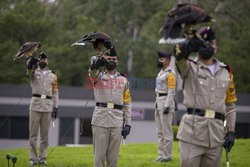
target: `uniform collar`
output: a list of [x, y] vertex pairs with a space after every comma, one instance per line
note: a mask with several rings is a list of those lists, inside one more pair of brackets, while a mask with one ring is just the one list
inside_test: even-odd
[[[116, 71], [115, 70], [114, 77], [115, 79], [119, 74], [120, 76], [120, 73]], [[106, 71], [105, 70], [106, 75], [110, 78], [111, 78], [111, 75]]]
[[161, 68], [160, 72], [163, 73], [161, 72], [166, 72], [170, 70], [171, 70], [170, 66], [169, 66], [163, 70]]
[[46, 67], [43, 69], [42, 70], [39, 66], [38, 69], [38, 70], [43, 71], [49, 70], [48, 69], [48, 67]]
[[[213, 60], [215, 67], [215, 73], [221, 69], [222, 67], [226, 67], [226, 65], [218, 60], [219, 59], [213, 58]], [[198, 57], [197, 56], [194, 60], [196, 63], [197, 61], [197, 65], [198, 64], [200, 68], [204, 68], [208, 69], [208, 65], [206, 65], [200, 61], [198, 61]]]

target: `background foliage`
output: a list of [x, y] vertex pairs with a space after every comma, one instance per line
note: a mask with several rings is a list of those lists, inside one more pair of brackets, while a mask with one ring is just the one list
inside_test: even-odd
[[[178, 2], [171, 0], [156, 0], [152, 1], [138, 0], [118, 0], [114, 1], [106, 0], [87, 0], [83, 1], [79, 0], [0, 0], [0, 38], [1, 42], [0, 47], [0, 83], [24, 83], [28, 81], [24, 76], [25, 70], [24, 61], [13, 62], [13, 56], [21, 45], [28, 41], [39, 41], [43, 43], [42, 50], [49, 55], [50, 67], [58, 73], [60, 84], [69, 85], [85, 85], [84, 79], [87, 75], [88, 61], [92, 54], [91, 50], [91, 46], [83, 47], [71, 47], [70, 45], [77, 40], [84, 34], [96, 30], [105, 32], [111, 35], [116, 46], [119, 57], [119, 71], [127, 73], [132, 77], [143, 78], [154, 78], [158, 70], [155, 65], [156, 59], [156, 51], [162, 49], [172, 49], [164, 45], [159, 45], [158, 41], [161, 36], [158, 32], [165, 20], [166, 13]], [[215, 55], [221, 60], [233, 67], [237, 89], [241, 92], [250, 92], [250, 78], [248, 74], [250, 67], [249, 63], [250, 59], [248, 55], [250, 51], [249, 43], [250, 39], [250, 1], [246, 0], [241, 0], [240, 3], [236, 0], [196, 0], [200, 4], [216, 18], [216, 22], [211, 24], [215, 31], [218, 40], [219, 52]], [[133, 62], [132, 67], [128, 66], [129, 62]]]

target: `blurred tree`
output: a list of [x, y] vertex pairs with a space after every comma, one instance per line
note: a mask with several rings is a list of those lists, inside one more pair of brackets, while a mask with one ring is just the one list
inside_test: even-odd
[[[23, 77], [25, 70], [24, 61], [13, 62], [13, 56], [21, 45], [28, 41], [40, 41], [43, 45], [41, 51], [46, 52], [49, 56], [50, 68], [54, 70], [58, 73], [60, 84], [73, 85], [82, 85], [86, 84], [85, 78], [89, 75], [87, 73], [89, 59], [92, 55], [91, 46], [83, 47], [78, 46], [72, 47], [70, 45], [86, 33], [96, 30], [108, 33], [112, 38], [117, 49], [119, 60], [118, 70], [127, 73], [132, 77], [143, 78], [155, 78], [158, 70], [155, 64], [157, 56], [157, 50], [161, 50], [165, 49], [172, 50], [172, 46], [168, 45], [159, 45], [158, 41], [161, 36], [158, 32], [165, 20], [167, 12], [177, 3], [182, 1], [168, 0], [169, 1], [159, 0], [150, 1], [136, 0], [118, 0], [114, 1], [104, 0], [95, 1], [91, 0], [15, 0], [0, 0], [0, 38], [1, 42], [0, 49], [0, 83], [22, 83], [28, 81]], [[200, 4], [216, 18], [217, 22], [210, 24], [215, 31], [219, 46], [219, 50], [216, 57], [233, 67], [238, 91], [250, 92], [250, 79], [246, 71], [250, 70], [248, 54], [250, 50], [248, 46], [250, 35], [249, 28], [250, 2], [247, 0], [243, 0], [239, 4], [237, 0], [224, 1], [226, 0], [217, 0], [189, 1], [183, 0], [183, 2], [190, 2]]]

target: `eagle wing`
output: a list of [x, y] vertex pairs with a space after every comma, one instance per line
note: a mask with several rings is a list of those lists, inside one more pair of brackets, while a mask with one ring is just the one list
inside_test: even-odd
[[172, 41], [170, 40], [176, 39], [177, 41], [180, 40], [181, 35], [183, 27], [184, 28], [188, 25], [194, 25], [200, 23], [213, 21], [213, 18], [201, 7], [197, 5], [191, 4], [181, 4], [179, 5], [178, 5], [171, 11], [167, 14], [167, 19], [163, 28], [162, 29], [163, 33], [164, 31], [164, 36], [159, 42], [159, 44], [162, 39], [163, 42], [161, 43], [170, 43], [166, 41]]
[[104, 42], [109, 41], [111, 41], [111, 37], [107, 34], [103, 32], [94, 31], [94, 32], [89, 33], [85, 35], [79, 40], [71, 45], [72, 46], [77, 45], [81, 45], [83, 46], [87, 44], [92, 43], [96, 40], [98, 39], [99, 40], [103, 40]]
[[14, 60], [18, 59], [24, 56], [29, 52], [31, 52], [36, 51], [34, 50], [41, 47], [41, 43], [39, 42], [28, 42], [26, 43], [20, 47], [20, 48], [14, 57]]

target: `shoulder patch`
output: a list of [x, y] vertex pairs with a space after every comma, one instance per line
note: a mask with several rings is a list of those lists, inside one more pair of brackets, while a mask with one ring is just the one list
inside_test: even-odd
[[167, 77], [167, 87], [171, 89], [177, 88], [176, 87], [176, 78], [174, 74], [172, 73], [170, 73]]

